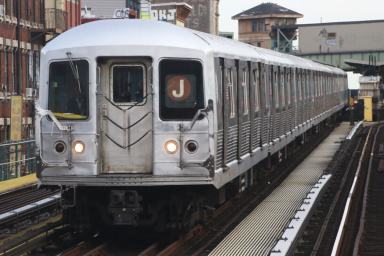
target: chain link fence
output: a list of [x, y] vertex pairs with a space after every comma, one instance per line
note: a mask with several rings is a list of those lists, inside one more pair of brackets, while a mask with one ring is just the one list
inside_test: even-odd
[[35, 172], [36, 168], [35, 145], [35, 140], [27, 140], [23, 141], [12, 142], [12, 141], [0, 144], [0, 181], [2, 181], [27, 175]]

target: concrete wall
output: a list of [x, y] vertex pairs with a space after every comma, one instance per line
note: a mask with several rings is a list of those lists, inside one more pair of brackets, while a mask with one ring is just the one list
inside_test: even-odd
[[384, 50], [384, 21], [380, 22], [370, 23], [340, 24], [331, 25], [323, 24], [317, 24], [314, 26], [299, 26], [299, 51], [301, 54], [324, 53], [357, 52], [361, 52], [377, 50]]

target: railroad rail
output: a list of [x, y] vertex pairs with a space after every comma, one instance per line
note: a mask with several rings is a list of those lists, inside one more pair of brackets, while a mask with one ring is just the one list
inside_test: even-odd
[[384, 125], [380, 124], [371, 128], [371, 139], [367, 144], [366, 149], [366, 153], [362, 155], [355, 181], [350, 191], [350, 196], [345, 208], [335, 244], [333, 245], [332, 255], [384, 255], [384, 238], [382, 234], [384, 227], [384, 207], [382, 199], [384, 183], [384, 144], [381, 142], [384, 137]]
[[358, 123], [359, 129], [354, 131], [356, 134], [351, 138], [347, 137], [342, 146], [335, 156], [333, 161], [329, 165], [324, 173], [332, 174], [332, 178], [313, 212], [312, 216], [308, 219], [307, 224], [301, 235], [298, 239], [298, 242], [295, 247], [293, 255], [330, 255], [332, 250], [332, 245], [336, 238], [337, 230], [340, 221], [342, 217], [344, 206], [348, 198], [349, 192], [359, 165], [362, 161], [362, 155], [366, 155], [368, 151], [366, 150], [368, 142], [372, 139], [367, 129], [363, 128]]
[[234, 198], [215, 211], [212, 219], [206, 226], [197, 226], [181, 239], [176, 241], [158, 252], [157, 255], [165, 256], [170, 255], [204, 255], [208, 254], [246, 217], [269, 195], [274, 191], [291, 172], [331, 133], [331, 128], [320, 136], [317, 136], [313, 143], [301, 149], [291, 161], [287, 161], [277, 168], [275, 177], [270, 177], [272, 182], [267, 182], [266, 184], [258, 186], [252, 190], [243, 192], [242, 194]]
[[39, 189], [36, 184], [33, 184], [1, 194], [0, 197], [0, 254], [11, 255], [19, 255], [24, 250], [29, 250], [35, 244], [42, 243], [52, 230], [61, 225], [60, 195], [57, 190], [51, 190]]
[[[316, 136], [312, 143], [305, 147], [301, 147], [292, 161], [286, 161], [279, 165], [269, 178], [272, 182], [267, 182], [241, 194], [227, 202], [213, 213], [213, 217], [207, 225], [200, 225], [196, 227], [180, 239], [170, 244], [160, 241], [145, 241], [135, 242], [128, 244], [124, 241], [116, 245], [114, 240], [109, 237], [102, 238], [98, 237], [86, 240], [82, 240], [74, 235], [66, 245], [58, 245], [57, 240], [62, 240], [62, 237], [71, 236], [69, 227], [61, 224], [60, 220], [54, 223], [48, 223], [26, 239], [12, 245], [8, 242], [7, 255], [17, 255], [21, 252], [29, 252], [39, 250], [49, 247], [56, 247], [54, 252], [69, 256], [86, 255], [114, 255], [114, 253], [122, 253], [125, 255], [139, 255], [143, 256], [156, 255], [194, 255], [207, 254], [213, 250], [241, 221], [253, 211], [253, 209], [277, 187], [281, 184], [286, 177], [329, 135], [332, 130], [331, 128], [324, 128], [326, 129], [321, 136]], [[0, 256], [5, 247], [0, 245]], [[56, 246], [51, 246], [50, 243]]]

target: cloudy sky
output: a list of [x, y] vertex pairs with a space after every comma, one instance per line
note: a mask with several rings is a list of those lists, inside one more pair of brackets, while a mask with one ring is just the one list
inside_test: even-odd
[[304, 15], [304, 18], [298, 20], [298, 23], [317, 23], [321, 21], [323, 22], [346, 21], [378, 19], [384, 19], [384, 0], [267, 0], [263, 1], [255, 0], [220, 0], [220, 31], [229, 31], [237, 33], [237, 21], [233, 21], [231, 17], [238, 13], [253, 7], [264, 2], [272, 2], [280, 5]]

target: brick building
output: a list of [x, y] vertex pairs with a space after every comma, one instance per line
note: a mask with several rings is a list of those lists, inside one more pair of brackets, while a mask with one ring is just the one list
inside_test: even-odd
[[[80, 0], [0, 0], [0, 180], [8, 177], [11, 169], [12, 175], [19, 175], [28, 172], [25, 159], [31, 158], [33, 154], [33, 142], [27, 145], [25, 141], [34, 140], [34, 100], [36, 96], [38, 86], [39, 74], [40, 51], [45, 42], [47, 32], [52, 29], [56, 34], [80, 23]], [[56, 29], [61, 24], [60, 30]], [[11, 142], [12, 146], [6, 146]]]

